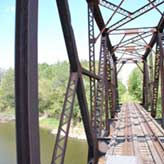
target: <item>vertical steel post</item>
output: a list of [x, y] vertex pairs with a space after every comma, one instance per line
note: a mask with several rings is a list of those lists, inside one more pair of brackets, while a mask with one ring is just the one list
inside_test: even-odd
[[96, 93], [96, 133], [97, 137], [100, 137], [102, 133], [103, 125], [104, 106], [104, 97], [105, 99], [104, 91], [105, 87], [104, 83], [105, 81], [104, 77], [105, 69], [104, 71], [105, 63], [105, 59], [106, 45], [106, 41], [105, 37], [102, 36], [101, 38], [100, 49], [99, 61], [98, 74], [101, 78], [102, 79], [97, 82]]
[[143, 105], [146, 110], [148, 110], [148, 104], [149, 104], [148, 99], [148, 95], [149, 91], [148, 93], [149, 86], [148, 88], [149, 82], [149, 75], [147, 63], [147, 60], [144, 60], [143, 63]]
[[114, 91], [113, 87], [114, 89], [113, 84], [113, 70], [112, 66], [113, 64], [113, 60], [109, 51], [108, 52], [107, 57], [106, 61], [107, 59], [107, 72], [108, 88], [109, 101], [109, 105], [110, 115], [112, 119], [114, 117], [115, 105]]
[[109, 62], [108, 64], [109, 60], [108, 62], [109, 51], [107, 45], [107, 35], [105, 34], [104, 33], [105, 37], [104, 35], [105, 39], [105, 54], [104, 63], [105, 61], [104, 70], [104, 81], [105, 89], [104, 87], [105, 91], [105, 133], [106, 131], [105, 135], [108, 135], [110, 133], [109, 118], [109, 87], [108, 74], [108, 70], [109, 64], [108, 66]]
[[115, 60], [114, 63], [114, 67], [115, 73], [114, 71], [115, 77], [115, 86], [116, 92], [115, 90], [116, 94], [116, 109], [114, 110], [118, 110], [119, 108], [119, 98], [118, 87], [118, 83], [117, 70], [117, 65]]
[[[94, 4], [95, 3], [91, 2], [89, 3], [88, 4], [88, 29], [89, 45], [89, 70], [93, 73], [95, 73], [95, 44], [94, 27]], [[93, 129], [95, 129], [96, 124], [96, 120], [95, 103], [95, 96], [96, 98], [95, 91], [95, 79], [92, 77], [90, 77], [90, 101], [91, 117], [91, 125]]]
[[[98, 74], [101, 78], [102, 79], [97, 82], [96, 95], [96, 131], [98, 136], [99, 136], [109, 133], [109, 127], [108, 118], [109, 120], [108, 112], [109, 108], [108, 103], [109, 99], [108, 90], [109, 87], [108, 82], [107, 63], [107, 56], [109, 52], [108, 53], [107, 43], [107, 39], [105, 35], [104, 34], [101, 38], [100, 52], [99, 61], [99, 67]], [[102, 131], [103, 129], [105, 133], [102, 133]]]
[[158, 88], [159, 80], [160, 64], [160, 56], [159, 51], [159, 47], [158, 43], [156, 47], [155, 62], [154, 74], [153, 89], [152, 102], [151, 111], [151, 115], [152, 117], [156, 117], [157, 99], [158, 101]]
[[116, 73], [115, 66], [115, 62], [112, 57], [111, 59], [113, 67], [112, 65], [111, 70], [111, 85], [112, 89], [111, 87], [112, 93], [112, 102], [113, 104], [111, 108], [111, 118], [114, 118], [116, 109], [116, 76], [115, 72]]
[[158, 42], [160, 50], [160, 64], [161, 78], [161, 103], [162, 117], [162, 126], [164, 129], [164, 33], [159, 33], [158, 36]]
[[153, 69], [153, 59], [152, 55], [153, 57], [152, 53], [152, 51], [149, 55], [149, 76], [150, 80], [149, 87], [149, 104], [151, 108], [152, 104], [152, 97], [153, 91], [152, 93], [153, 89], [153, 72], [154, 74]]
[[38, 110], [38, 80], [37, 45], [37, 33], [38, 33], [37, 29], [38, 21], [38, 0], [16, 0], [16, 18], [15, 51], [15, 85], [16, 107], [16, 130], [17, 152], [17, 164], [40, 164], [40, 157], [39, 134]]

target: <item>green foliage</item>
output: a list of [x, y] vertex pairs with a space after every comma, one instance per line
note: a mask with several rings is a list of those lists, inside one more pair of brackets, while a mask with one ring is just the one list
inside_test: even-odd
[[123, 84], [121, 80], [118, 80], [118, 87], [119, 97], [119, 101], [122, 102], [124, 98], [124, 96], [127, 90], [125, 85]]
[[142, 74], [138, 68], [135, 68], [130, 75], [128, 81], [128, 90], [130, 95], [136, 100], [141, 101], [142, 97], [142, 83], [143, 79]]
[[58, 119], [60, 116], [61, 111], [63, 104], [64, 97], [66, 89], [68, 78], [68, 63], [66, 62], [59, 62], [59, 63], [51, 65], [45, 64], [40, 64], [39, 67], [39, 108], [40, 112], [41, 112], [48, 115], [50, 117], [54, 117]]
[[[68, 81], [69, 73], [69, 64], [66, 62], [58, 62], [58, 63], [50, 65], [49, 65], [45, 63], [43, 64], [39, 64], [38, 68], [39, 72], [39, 91], [38, 89], [39, 95], [39, 111], [41, 116], [48, 116], [48, 122], [46, 123], [45, 121], [41, 120], [41, 124], [51, 124], [49, 123], [53, 121], [52, 120], [51, 118], [55, 118], [55, 120], [61, 119], [60, 118], [60, 117], [62, 109]], [[14, 103], [14, 73], [13, 69], [8, 69], [7, 71], [3, 71], [3, 73], [0, 69], [0, 111], [6, 111], [4, 112], [14, 111], [15, 104]], [[81, 121], [81, 116], [77, 99], [77, 96], [75, 99], [73, 114], [73, 123], [74, 125]], [[89, 85], [90, 87], [89, 78], [85, 76], [84, 77], [84, 83], [87, 101], [88, 103], [88, 107], [90, 106], [89, 101], [90, 97], [89, 92], [90, 92]], [[120, 96], [121, 95], [122, 95], [126, 92], [126, 88], [122, 83], [120, 80], [118, 83]], [[88, 67], [88, 62], [86, 61], [82, 61], [82, 65], [86, 68]]]
[[118, 82], [118, 86], [119, 94], [122, 95], [126, 92], [126, 88], [124, 84], [119, 80]]
[[6, 111], [12, 109], [14, 109], [15, 105], [14, 100], [14, 73], [13, 69], [9, 68], [11, 69], [9, 69], [5, 72], [3, 74], [1, 77], [0, 93], [0, 111]]

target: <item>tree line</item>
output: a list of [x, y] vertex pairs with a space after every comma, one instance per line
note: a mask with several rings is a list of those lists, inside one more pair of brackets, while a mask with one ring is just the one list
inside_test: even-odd
[[[43, 64], [39, 64], [38, 67], [38, 74], [39, 94], [38, 99], [39, 97], [39, 111], [40, 115], [47, 115], [48, 117], [52, 117], [56, 119], [59, 119], [60, 117], [67, 85], [69, 74], [69, 64], [65, 61], [63, 62], [59, 62], [55, 64], [50, 65], [45, 63]], [[0, 110], [1, 112], [14, 111], [15, 107], [14, 92], [14, 71], [12, 68], [8, 68], [10, 69], [4, 70], [0, 69]], [[121, 101], [127, 92], [136, 100], [141, 100], [142, 96], [142, 75], [137, 68], [135, 69], [134, 69], [129, 77], [128, 83], [128, 87], [127, 89], [120, 79], [118, 82], [118, 86], [119, 94], [120, 101]], [[76, 121], [80, 121], [81, 119], [80, 113], [78, 105], [77, 99], [76, 97], [73, 113], [73, 120]], [[89, 78], [85, 77], [84, 79], [84, 83], [86, 91], [87, 98], [89, 103]], [[86, 68], [87, 66], [87, 61], [83, 61], [82, 63]]]

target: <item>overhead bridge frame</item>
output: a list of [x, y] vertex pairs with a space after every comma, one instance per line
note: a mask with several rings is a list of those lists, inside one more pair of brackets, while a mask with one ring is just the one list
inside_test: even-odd
[[[87, 0], [88, 10], [89, 66], [89, 70], [83, 68], [79, 60], [77, 48], [71, 21], [71, 16], [68, 3], [68, 0], [56, 0], [58, 10], [67, 50], [68, 57], [70, 65], [70, 75], [61, 116], [60, 122], [53, 153], [51, 164], [64, 164], [64, 159], [66, 150], [69, 131], [72, 116], [74, 100], [76, 93], [78, 100], [80, 110], [88, 145], [88, 164], [96, 164], [101, 153], [98, 146], [99, 138], [110, 135], [110, 127], [109, 120], [115, 118], [116, 114], [119, 110], [119, 105], [118, 82], [117, 76], [123, 65], [130, 61], [134, 62], [141, 61], [141, 64], [138, 66], [143, 74], [143, 95], [142, 104], [144, 108], [151, 112], [152, 117], [156, 117], [157, 110], [158, 90], [159, 84], [161, 84], [161, 98], [162, 125], [164, 128], [164, 68], [163, 64], [164, 56], [164, 34], [162, 33], [164, 28], [164, 16], [158, 8], [164, 1], [164, 0], [156, 0], [150, 1], [144, 6], [133, 12], [131, 12], [121, 7], [124, 0], [118, 5], [112, 3], [106, 0], [99, 1], [97, 0]], [[39, 126], [38, 119], [38, 91], [37, 46], [38, 16], [38, 0], [16, 0], [16, 17], [15, 50], [15, 84], [16, 106], [16, 127], [17, 149], [17, 164], [40, 164]], [[110, 40], [110, 34], [114, 33], [119, 35], [121, 31], [119, 28], [153, 9], [157, 11], [162, 16], [157, 26], [152, 27], [155, 31], [143, 32], [150, 27], [136, 28], [135, 30], [143, 30], [142, 34], [135, 33], [134, 29], [130, 29], [133, 33], [132, 38], [125, 39], [129, 32], [125, 32], [119, 43], [113, 46]], [[90, 101], [88, 106], [83, 80], [84, 75], [89, 77], [90, 83]], [[100, 9], [100, 5], [113, 11], [112, 15], [109, 19], [107, 23], [105, 23]], [[95, 45], [101, 37], [99, 59], [98, 72], [96, 72], [96, 67], [95, 54], [96, 56]], [[107, 27], [113, 17], [116, 13], [126, 17]], [[155, 63], [153, 66], [152, 58], [154, 44], [156, 46], [155, 55]], [[95, 38], [95, 25], [99, 30], [99, 34]], [[116, 57], [118, 52], [123, 54], [119, 59]], [[149, 43], [146, 42], [145, 38], [151, 38]], [[121, 62], [122, 66], [118, 69], [119, 62]], [[134, 53], [139, 56], [136, 60]], [[136, 48], [139, 47], [140, 51]], [[151, 61], [149, 59], [151, 55]], [[128, 58], [123, 57], [128, 56]]]

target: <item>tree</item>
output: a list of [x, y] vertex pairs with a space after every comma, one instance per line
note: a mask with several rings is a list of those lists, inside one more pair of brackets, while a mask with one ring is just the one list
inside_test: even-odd
[[126, 87], [125, 86], [122, 82], [123, 81], [118, 80], [118, 90], [121, 97], [126, 91]]
[[46, 113], [48, 116], [57, 118], [58, 119], [60, 115], [62, 108], [65, 94], [66, 90], [67, 83], [68, 79], [68, 63], [66, 62], [58, 62], [58, 63], [51, 65], [45, 64], [47, 63], [41, 64], [39, 64], [39, 109], [41, 113]]
[[131, 73], [128, 80], [128, 90], [130, 95], [133, 96], [134, 99], [138, 101], [140, 101], [142, 98], [142, 85], [143, 77], [141, 71], [136, 67]]
[[5, 73], [4, 72], [1, 80], [0, 91], [0, 110], [3, 111], [7, 110], [14, 109], [15, 105], [14, 96], [14, 72], [12, 68], [8, 69]]

